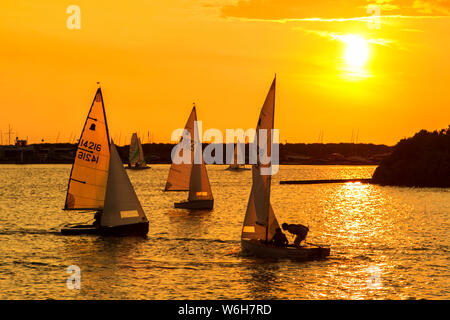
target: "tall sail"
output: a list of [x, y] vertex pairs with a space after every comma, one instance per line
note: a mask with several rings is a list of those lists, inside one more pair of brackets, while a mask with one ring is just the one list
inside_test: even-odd
[[109, 227], [122, 225], [126, 225], [148, 221], [136, 194], [122, 163], [114, 143], [111, 143], [110, 151], [111, 155], [109, 165], [109, 170], [103, 214], [101, 220], [101, 226], [107, 226]]
[[[190, 177], [190, 183], [188, 201], [198, 200], [212, 200], [213, 197], [209, 180], [205, 164], [203, 158], [201, 149], [198, 150], [201, 160], [201, 164], [193, 164], [192, 167]], [[197, 128], [194, 140], [194, 145], [200, 145], [200, 139], [198, 135], [198, 130]]]
[[109, 136], [103, 101], [100, 87], [97, 91], [86, 120], [78, 145], [75, 158], [70, 175], [64, 210], [94, 210], [103, 208], [107, 181], [110, 156], [109, 143]]
[[131, 166], [144, 166], [146, 165], [143, 151], [142, 146], [140, 140], [141, 139], [137, 137], [137, 133], [133, 133], [132, 135], [129, 152], [129, 162]]
[[241, 158], [244, 157], [240, 148], [240, 143], [238, 138], [234, 151], [233, 158], [233, 163], [229, 165], [228, 169], [237, 169], [245, 167], [245, 164], [240, 162], [243, 162]]
[[[194, 151], [191, 147], [191, 163], [182, 163], [178, 164], [172, 163], [169, 173], [165, 188], [165, 191], [188, 191], [190, 187], [190, 178], [194, 156]], [[194, 139], [194, 124], [197, 119], [196, 110], [194, 106], [186, 124], [185, 129], [190, 135], [190, 139]], [[183, 158], [183, 150], [181, 146], [185, 142], [186, 137], [184, 135], [177, 146], [174, 154], [179, 155]], [[192, 146], [192, 140], [191, 143]]]
[[[258, 155], [257, 164], [252, 164], [252, 186], [242, 231], [242, 238], [255, 239], [270, 240], [278, 226], [278, 222], [271, 206], [270, 199], [271, 175], [261, 175], [261, 168], [268, 169], [271, 165], [271, 161], [265, 164], [260, 162], [260, 155], [263, 151], [262, 148], [266, 148], [265, 154], [269, 157], [271, 156], [272, 131], [274, 124], [275, 90], [276, 77], [271, 86], [261, 111], [256, 129], [255, 142], [257, 145]], [[260, 145], [260, 129], [265, 129], [267, 133], [266, 138], [266, 145]]]
[[140, 150], [139, 150], [137, 134], [135, 133], [133, 133], [131, 139], [130, 147], [129, 152], [129, 162], [131, 166], [137, 165], [135, 164], [138, 163], [139, 158], [139, 154]]
[[145, 166], [146, 164], [143, 150], [140, 138], [138, 138], [139, 157], [139, 162], [138, 162], [140, 166]]

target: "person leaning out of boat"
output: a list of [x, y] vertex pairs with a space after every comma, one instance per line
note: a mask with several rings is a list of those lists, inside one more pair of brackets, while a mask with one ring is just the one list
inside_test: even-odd
[[270, 242], [272, 244], [278, 247], [286, 247], [288, 244], [288, 240], [287, 238], [280, 228], [277, 228], [275, 233]]
[[93, 223], [94, 227], [99, 228], [100, 228], [101, 224], [102, 210], [101, 212], [100, 210], [96, 212], [94, 216], [94, 221]]
[[296, 247], [300, 246], [301, 241], [305, 240], [308, 232], [309, 228], [303, 225], [299, 224], [291, 224], [283, 223], [282, 226], [283, 230], [287, 231], [292, 234], [297, 236], [295, 237], [294, 244]]

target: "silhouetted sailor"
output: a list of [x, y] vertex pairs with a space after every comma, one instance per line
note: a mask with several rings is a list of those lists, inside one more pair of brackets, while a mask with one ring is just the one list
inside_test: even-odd
[[299, 224], [291, 224], [283, 223], [282, 226], [283, 230], [287, 231], [292, 234], [297, 236], [296, 237], [293, 244], [296, 246], [300, 246], [301, 241], [305, 240], [308, 232], [309, 228], [303, 225]]
[[272, 244], [273, 244], [278, 247], [283, 247], [287, 246], [288, 242], [287, 238], [280, 228], [277, 228], [275, 233], [270, 242]]

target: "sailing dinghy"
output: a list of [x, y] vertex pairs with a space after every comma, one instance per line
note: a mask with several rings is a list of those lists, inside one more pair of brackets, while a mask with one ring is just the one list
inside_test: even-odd
[[140, 138], [137, 137], [137, 133], [133, 133], [131, 139], [130, 147], [129, 152], [129, 162], [127, 168], [127, 169], [138, 170], [142, 170], [149, 169], [151, 168], [147, 165], [145, 161], [144, 154]]
[[97, 211], [96, 215], [100, 217], [97, 225], [75, 224], [68, 224], [61, 229], [62, 235], [89, 234], [116, 235], [144, 235], [148, 233], [149, 223], [121, 161], [115, 145], [109, 142], [109, 135], [101, 89], [98, 88], [82, 132], [77, 149], [69, 180], [64, 210]]
[[234, 150], [233, 161], [225, 170], [232, 171], [236, 171], [236, 172], [240, 171], [251, 170], [250, 168], [246, 168], [244, 163], [239, 163], [238, 158], [238, 151], [241, 156], [242, 152], [237, 149], [241, 147], [240, 146], [239, 140], [238, 140]]
[[[257, 157], [257, 163], [252, 165], [252, 186], [242, 230], [241, 239], [241, 245], [242, 251], [246, 254], [259, 257], [276, 258], [287, 258], [297, 260], [311, 260], [325, 257], [330, 254], [330, 248], [315, 245], [278, 247], [269, 243], [279, 225], [270, 201], [271, 175], [261, 175], [261, 169], [271, 170], [272, 160], [265, 164], [261, 163], [259, 151]], [[275, 89], [276, 77], [271, 86], [261, 111], [256, 130], [255, 141], [258, 151], [262, 148], [267, 148], [266, 153], [267, 157], [271, 158], [271, 152], [272, 130], [274, 125]], [[260, 129], [267, 129], [267, 134], [266, 146], [260, 146]]]
[[[185, 133], [189, 133], [189, 136], [183, 136], [178, 146], [180, 149], [176, 150], [176, 154], [178, 154], [182, 157], [183, 150], [182, 147], [183, 142], [190, 143], [190, 163], [183, 163], [177, 164], [172, 162], [165, 188], [165, 191], [189, 191], [188, 201], [180, 202], [174, 204], [175, 208], [179, 208], [195, 210], [199, 209], [212, 210], [214, 201], [208, 176], [202, 153], [200, 139], [198, 135], [196, 108], [194, 105], [185, 127]], [[201, 156], [201, 163], [194, 163], [195, 150], [194, 145], [199, 146], [197, 158]]]

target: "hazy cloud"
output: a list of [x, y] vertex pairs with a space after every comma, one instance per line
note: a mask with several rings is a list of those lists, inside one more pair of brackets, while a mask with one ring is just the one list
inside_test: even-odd
[[420, 16], [423, 18], [434, 16], [450, 16], [450, 0], [348, 0], [344, 1], [340, 0], [329, 0], [317, 2], [311, 1], [287, 0], [239, 0], [234, 3], [229, 3], [222, 6], [221, 11], [224, 17], [270, 20], [301, 20], [330, 21], [331, 18], [334, 21], [344, 21], [360, 17], [369, 16], [366, 9], [370, 5], [375, 5], [379, 7], [382, 16], [388, 15], [393, 17]]
[[[298, 30], [300, 30], [306, 33], [311, 34], [312, 34], [332, 40], [340, 41], [344, 43], [346, 43], [348, 39], [349, 35], [347, 34], [328, 31], [320, 30], [312, 30], [298, 27], [293, 29]], [[370, 38], [365, 40], [369, 43], [373, 44], [385, 46], [389, 46], [390, 44], [394, 43], [394, 41], [390, 39], [378, 38]]]
[[413, 3], [413, 8], [417, 10], [419, 13], [426, 14], [431, 14], [450, 15], [450, 0], [429, 0], [425, 1], [421, 0], [415, 0]]

